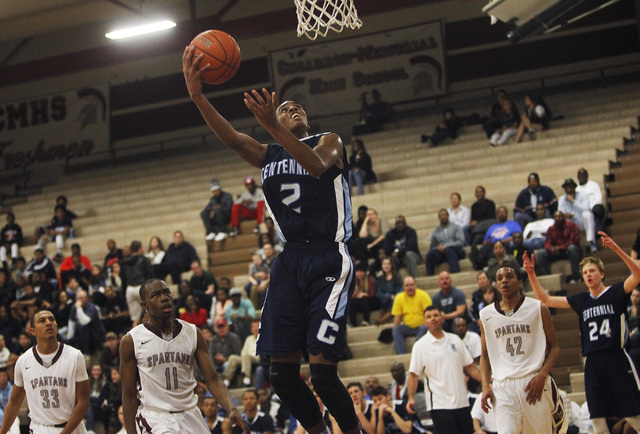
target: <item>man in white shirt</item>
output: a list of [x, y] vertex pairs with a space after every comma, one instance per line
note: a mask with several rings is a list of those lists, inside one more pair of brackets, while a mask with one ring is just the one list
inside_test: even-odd
[[473, 432], [473, 424], [471, 416], [466, 384], [463, 370], [476, 380], [481, 381], [479, 368], [473, 363], [473, 358], [460, 338], [452, 333], [448, 333], [443, 330], [444, 317], [441, 311], [432, 304], [425, 309], [424, 318], [428, 333], [414, 344], [411, 355], [411, 360], [407, 387], [408, 393], [407, 411], [411, 414], [415, 413], [415, 398], [419, 376], [424, 374], [425, 384], [425, 394], [427, 409], [430, 413], [437, 432], [448, 433], [458, 432], [465, 433]]
[[596, 233], [604, 229], [606, 217], [606, 210], [603, 204], [603, 198], [600, 186], [597, 182], [588, 179], [588, 173], [586, 169], [582, 168], [579, 169], [577, 174], [578, 182], [578, 186], [576, 187], [576, 191], [582, 194], [586, 194], [589, 199], [589, 206], [594, 215], [596, 227]]
[[573, 221], [585, 233], [589, 248], [591, 254], [597, 251], [596, 240], [595, 236], [596, 232], [594, 215], [589, 204], [589, 199], [586, 194], [581, 193], [576, 190], [577, 185], [573, 179], [567, 177], [562, 186], [566, 193], [560, 197], [558, 204], [558, 210], [564, 213], [566, 219]]
[[536, 206], [536, 214], [537, 220], [531, 222], [526, 225], [524, 229], [523, 236], [524, 240], [523, 245], [527, 250], [535, 250], [543, 248], [548, 228], [554, 224], [554, 218], [545, 218], [546, 208], [541, 203]]
[[481, 340], [479, 335], [472, 331], [468, 331], [468, 327], [467, 320], [463, 317], [456, 317], [453, 322], [453, 331], [463, 342], [470, 353], [474, 361], [474, 363], [479, 364], [481, 353]]
[[[458, 317], [454, 319], [452, 330], [461, 339], [471, 355], [475, 364], [479, 367], [481, 352], [481, 339], [479, 334], [473, 331], [468, 331], [468, 323], [466, 317]], [[478, 392], [480, 388], [481, 384], [470, 377], [467, 386], [470, 392]]]

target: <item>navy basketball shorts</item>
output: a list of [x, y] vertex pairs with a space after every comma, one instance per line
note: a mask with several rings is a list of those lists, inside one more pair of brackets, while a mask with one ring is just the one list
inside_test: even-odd
[[633, 363], [625, 351], [621, 349], [613, 351], [605, 351], [589, 354], [586, 359], [584, 372], [585, 384], [585, 392], [591, 419], [606, 417], [628, 417], [640, 414], [640, 383]]
[[327, 360], [336, 362], [340, 361], [346, 338], [346, 326], [348, 314], [348, 304], [354, 289], [354, 274], [352, 262], [344, 243], [285, 243], [284, 251], [277, 257], [272, 266], [270, 282], [262, 312], [260, 328], [257, 344], [257, 354], [262, 355], [274, 356], [290, 354], [305, 347], [311, 355], [322, 353]]

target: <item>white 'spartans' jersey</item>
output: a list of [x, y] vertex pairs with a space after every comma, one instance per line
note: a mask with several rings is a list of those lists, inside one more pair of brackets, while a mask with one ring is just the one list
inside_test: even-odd
[[493, 303], [480, 311], [480, 318], [484, 328], [486, 345], [492, 370], [492, 378], [499, 380], [521, 377], [538, 372], [543, 365], [547, 346], [541, 314], [541, 305], [539, 301], [527, 297], [523, 297], [511, 316], [507, 316], [500, 310], [499, 302]]
[[76, 404], [76, 382], [89, 381], [84, 358], [81, 352], [71, 346], [60, 343], [57, 351], [53, 358], [51, 366], [45, 367], [41, 358], [35, 346], [25, 352], [18, 360], [15, 367], [15, 385], [23, 387], [26, 393], [30, 419], [37, 424], [52, 426], [67, 422]]
[[144, 324], [139, 325], [129, 332], [133, 340], [135, 357], [137, 361], [137, 366], [139, 379], [138, 390], [140, 400], [143, 406], [167, 411], [183, 411], [193, 408], [197, 403], [197, 398], [194, 392], [196, 385], [194, 373], [194, 360], [197, 343], [197, 331], [194, 325], [181, 320], [176, 320], [178, 325], [171, 340], [166, 341], [152, 331]]

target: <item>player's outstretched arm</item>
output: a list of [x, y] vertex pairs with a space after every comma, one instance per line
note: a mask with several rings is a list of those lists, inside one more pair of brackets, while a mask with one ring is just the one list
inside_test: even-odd
[[133, 341], [131, 335], [127, 334], [122, 339], [120, 345], [120, 371], [122, 387], [122, 398], [124, 425], [125, 430], [129, 434], [136, 434], [136, 430], [135, 417], [138, 407], [136, 387], [137, 363], [135, 358]]
[[537, 375], [532, 378], [525, 388], [527, 395], [527, 402], [532, 405], [540, 400], [545, 386], [547, 378], [558, 359], [560, 350], [551, 316], [549, 309], [546, 305], [541, 304], [541, 314], [547, 346], [547, 356], [543, 365]]
[[4, 412], [4, 416], [0, 428], [0, 433], [5, 434], [9, 431], [14, 422], [16, 418], [26, 395], [24, 388], [19, 386], [14, 385], [7, 405]]
[[320, 138], [318, 145], [312, 149], [301, 142], [299, 138], [278, 121], [276, 110], [288, 110], [288, 106], [279, 107], [279, 102], [275, 92], [269, 93], [264, 87], [261, 94], [257, 91], [245, 92], [245, 105], [254, 115], [258, 121], [272, 136], [278, 143], [282, 145], [305, 170], [312, 176], [318, 177], [334, 165], [341, 165], [341, 160], [343, 153], [343, 145], [339, 136], [335, 134], [328, 134]]
[[78, 382], [76, 382], [76, 403], [72, 412], [66, 425], [60, 433], [61, 434], [69, 434], [73, 432], [86, 416], [90, 402], [90, 387], [89, 380]]
[[604, 247], [613, 250], [623, 261], [627, 266], [631, 274], [624, 282], [624, 289], [626, 293], [629, 293], [640, 284], [640, 264], [634, 260], [619, 247], [616, 242], [603, 231], [598, 232], [601, 237], [601, 241]]
[[480, 369], [482, 384], [481, 409], [487, 414], [492, 407], [495, 399], [492, 389], [491, 378], [491, 366], [486, 345], [484, 327], [481, 320], [480, 322], [481, 336], [481, 348]]
[[231, 423], [243, 429], [245, 434], [250, 434], [249, 427], [242, 417], [240, 413], [233, 403], [232, 399], [226, 386], [217, 373], [209, 355], [206, 340], [201, 330], [197, 328], [197, 345], [195, 353], [196, 360], [207, 385], [209, 391], [223, 408], [227, 411]]
[[264, 160], [266, 153], [266, 147], [247, 135], [236, 131], [230, 123], [223, 117], [218, 112], [211, 104], [202, 92], [202, 83], [201, 78], [202, 72], [209, 68], [207, 64], [201, 70], [197, 70], [202, 61], [203, 55], [193, 58], [195, 47], [191, 45], [184, 50], [182, 59], [183, 71], [188, 91], [191, 98], [198, 108], [207, 124], [220, 140], [227, 146], [234, 151], [241, 157], [253, 166], [260, 168]]
[[529, 281], [536, 296], [540, 301], [549, 307], [558, 308], [571, 308], [566, 296], [550, 296], [541, 285], [535, 272], [535, 254], [532, 253], [530, 258], [526, 251], [523, 255], [523, 266], [528, 275]]

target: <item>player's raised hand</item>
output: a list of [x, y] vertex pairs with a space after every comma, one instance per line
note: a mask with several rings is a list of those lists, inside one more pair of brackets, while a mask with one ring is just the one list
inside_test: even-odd
[[536, 254], [532, 253], [530, 258], [528, 254], [526, 251], [525, 251], [522, 257], [523, 259], [523, 267], [528, 274], [530, 273], [534, 273], [535, 271], [535, 255]]
[[601, 236], [601, 240], [603, 247], [613, 250], [617, 245], [610, 236], [608, 236], [605, 232], [601, 231], [597, 233]]
[[200, 68], [200, 65], [204, 56], [200, 54], [194, 58], [194, 54], [195, 46], [190, 45], [185, 48], [182, 56], [183, 72], [190, 97], [200, 94], [202, 90], [202, 83], [201, 79], [202, 73], [208, 69], [210, 65], [208, 64]]
[[540, 400], [546, 383], [546, 375], [542, 375], [538, 374], [532, 378], [524, 389], [527, 394], [527, 402], [531, 405], [533, 405]]
[[489, 413], [490, 409], [491, 410], [495, 400], [495, 398], [491, 387], [487, 388], [489, 389], [483, 389], [481, 400], [481, 408], [485, 413]]
[[243, 430], [244, 434], [250, 434], [250, 429], [246, 421], [242, 418], [241, 414], [238, 410], [237, 408], [233, 408], [233, 409], [229, 414], [229, 418], [233, 426], [237, 426], [241, 428]]
[[268, 131], [276, 126], [278, 122], [276, 114], [276, 110], [278, 106], [278, 99], [274, 91], [270, 94], [264, 87], [262, 90], [262, 95], [255, 89], [250, 92], [244, 92], [244, 102], [248, 109], [253, 113], [260, 125]]

